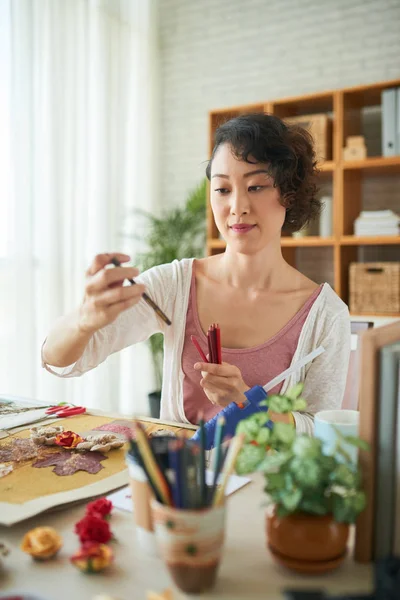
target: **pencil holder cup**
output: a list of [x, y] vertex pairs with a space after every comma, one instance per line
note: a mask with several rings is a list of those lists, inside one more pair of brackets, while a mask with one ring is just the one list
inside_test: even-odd
[[222, 554], [225, 534], [225, 505], [198, 510], [177, 509], [161, 504], [153, 498], [151, 503], [154, 526], [159, 552], [166, 565], [175, 584], [183, 592], [189, 594], [197, 594], [210, 589], [214, 586]]
[[127, 452], [126, 458], [132, 495], [133, 507], [133, 513], [135, 522], [136, 538], [141, 549], [144, 549], [150, 553], [157, 555], [157, 546], [155, 538], [150, 502], [153, 497], [152, 491], [148, 483], [147, 477], [143, 469], [131, 454]]

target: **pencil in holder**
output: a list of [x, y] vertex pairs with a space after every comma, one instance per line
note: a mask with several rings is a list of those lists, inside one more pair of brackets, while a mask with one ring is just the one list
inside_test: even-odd
[[153, 521], [159, 552], [166, 565], [175, 584], [183, 592], [189, 594], [197, 594], [214, 588], [222, 556], [225, 534], [225, 504], [198, 510], [177, 509], [160, 503], [153, 498], [151, 504]]

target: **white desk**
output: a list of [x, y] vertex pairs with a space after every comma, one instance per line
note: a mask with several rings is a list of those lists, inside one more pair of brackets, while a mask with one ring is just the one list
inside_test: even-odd
[[[172, 587], [168, 573], [160, 559], [143, 554], [135, 544], [133, 516], [129, 513], [114, 511], [111, 523], [118, 542], [113, 545], [115, 553], [115, 564], [110, 571], [95, 575], [82, 574], [67, 559], [78, 547], [78, 538], [73, 532], [73, 524], [82, 517], [84, 511], [81, 506], [41, 515], [11, 528], [0, 527], [0, 540], [5, 542], [11, 547], [11, 554], [4, 559], [5, 571], [0, 577], [0, 588], [3, 593], [12, 589], [40, 593], [48, 600], [92, 600], [95, 595], [106, 594], [122, 600], [146, 600], [146, 590], [160, 591], [166, 587]], [[263, 480], [258, 474], [250, 484], [228, 499], [227, 536], [223, 560], [220, 569], [217, 584], [212, 593], [201, 595], [205, 599], [246, 600], [282, 600], [282, 590], [286, 588], [323, 588], [330, 593], [357, 592], [369, 592], [372, 588], [372, 571], [370, 567], [356, 564], [349, 558], [337, 571], [325, 576], [307, 577], [296, 575], [274, 564], [265, 546], [264, 509], [261, 505], [264, 499], [262, 492]], [[64, 545], [57, 559], [43, 563], [36, 562], [19, 550], [19, 544], [25, 531], [39, 525], [51, 525], [61, 533], [64, 539]], [[174, 600], [187, 597], [174, 590]]]

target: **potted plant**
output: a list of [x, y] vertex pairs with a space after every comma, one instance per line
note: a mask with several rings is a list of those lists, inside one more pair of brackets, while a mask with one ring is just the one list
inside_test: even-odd
[[[169, 263], [176, 259], [204, 256], [205, 247], [206, 221], [206, 179], [189, 192], [185, 205], [163, 211], [159, 217], [145, 211], [138, 211], [138, 215], [145, 219], [145, 235], [138, 238], [146, 248], [135, 257], [135, 264], [143, 271], [161, 264]], [[163, 334], [155, 334], [148, 340], [153, 364], [156, 386], [156, 390], [149, 394], [150, 413], [152, 417], [159, 418], [160, 411], [163, 359]]]
[[236, 464], [236, 469], [239, 474], [261, 471], [265, 475], [267, 500], [272, 506], [272, 511], [267, 512], [266, 525], [267, 545], [274, 558], [281, 564], [296, 571], [311, 573], [324, 572], [337, 567], [345, 556], [350, 524], [354, 522], [365, 506], [366, 499], [361, 487], [361, 478], [358, 466], [353, 463], [343, 447], [343, 442], [352, 444], [360, 448], [367, 449], [368, 445], [360, 439], [341, 436], [332, 455], [324, 454], [321, 440], [305, 435], [296, 435], [295, 427], [291, 424], [276, 422], [270, 430], [265, 426], [269, 419], [269, 411], [283, 414], [306, 408], [306, 402], [301, 398], [302, 384], [298, 384], [284, 395], [272, 395], [264, 404], [268, 406], [267, 410], [251, 416], [239, 423], [236, 432], [245, 434], [245, 442]]

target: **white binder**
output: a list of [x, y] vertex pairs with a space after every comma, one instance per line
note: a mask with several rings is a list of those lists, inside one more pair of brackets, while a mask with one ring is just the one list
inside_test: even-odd
[[399, 86], [396, 90], [396, 108], [397, 128], [396, 145], [395, 149], [396, 151], [396, 155], [400, 155], [400, 88]]
[[386, 157], [394, 156], [398, 153], [397, 144], [398, 131], [397, 118], [397, 110], [398, 100], [397, 102], [398, 92], [396, 88], [383, 90], [382, 95], [382, 155]]

